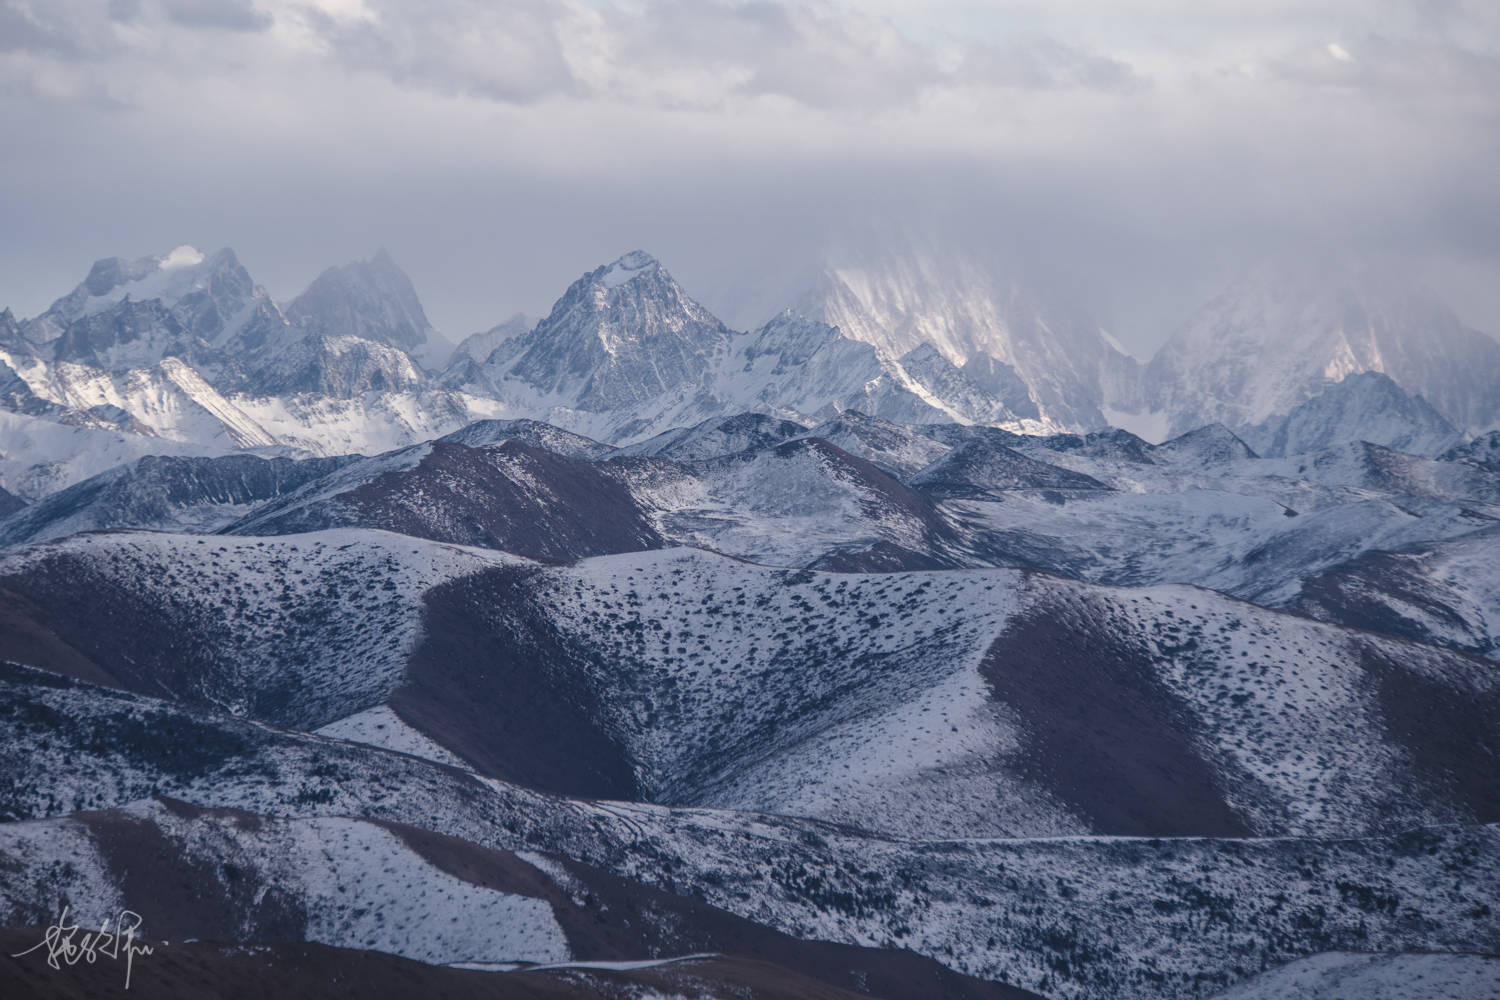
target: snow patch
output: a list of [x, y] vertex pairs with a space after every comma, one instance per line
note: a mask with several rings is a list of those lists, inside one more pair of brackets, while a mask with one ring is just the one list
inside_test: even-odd
[[380, 705], [329, 724], [315, 731], [317, 735], [370, 745], [419, 757], [439, 763], [467, 769], [464, 762], [418, 730], [414, 729], [400, 719], [388, 705]]

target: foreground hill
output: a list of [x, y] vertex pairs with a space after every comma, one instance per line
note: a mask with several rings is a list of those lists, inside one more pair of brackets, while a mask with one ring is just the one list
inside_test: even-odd
[[[1487, 952], [1500, 943], [1500, 929], [1487, 903], [1500, 889], [1500, 848], [1495, 827], [1437, 828], [1376, 839], [1198, 839], [892, 840], [812, 821], [712, 810], [689, 810], [556, 798], [396, 753], [274, 729], [8, 666], [2, 672], [5, 752], [21, 764], [0, 805], [16, 821], [0, 828], [0, 856], [13, 876], [0, 887], [0, 923], [15, 927], [44, 924], [60, 896], [78, 900], [78, 917], [92, 920], [134, 894], [135, 879], [152, 870], [158, 887], [190, 884], [205, 927], [227, 920], [244, 943], [311, 940], [438, 961], [553, 961], [560, 954], [690, 955], [696, 940], [729, 952], [753, 933], [705, 906], [791, 937], [916, 953], [959, 973], [1066, 998], [1207, 997], [1268, 967], [1331, 950]], [[794, 944], [762, 935], [760, 957], [798, 969]], [[865, 967], [858, 954], [824, 952], [845, 973]], [[150, 803], [121, 807], [153, 793], [194, 804]], [[896, 978], [919, 983], [930, 973], [887, 967]], [[188, 920], [190, 912], [165, 908], [146, 919]], [[107, 811], [42, 820], [75, 806]], [[568, 928], [582, 916], [594, 945]], [[366, 875], [354, 881], [341, 874], [352, 864]], [[659, 915], [641, 921], [632, 905]]]

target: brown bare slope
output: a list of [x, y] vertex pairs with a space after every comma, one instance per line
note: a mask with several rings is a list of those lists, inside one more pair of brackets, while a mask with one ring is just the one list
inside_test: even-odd
[[591, 462], [558, 454], [511, 439], [497, 446], [474, 448], [446, 440], [436, 441], [416, 465], [382, 473], [341, 492], [260, 512], [225, 530], [234, 534], [278, 535], [339, 526], [378, 528], [431, 540], [493, 548], [545, 561], [562, 562], [585, 556], [652, 549], [665, 544], [626, 487]]
[[639, 797], [627, 754], [606, 727], [611, 716], [586, 681], [590, 672], [579, 662], [600, 655], [570, 640], [529, 597], [534, 569], [517, 567], [486, 571], [434, 588], [426, 597], [423, 641], [407, 663], [407, 684], [393, 693], [389, 704], [406, 722], [431, 735], [483, 772], [515, 782], [564, 794], [627, 799]]
[[[1132, 647], [1127, 630], [1091, 629], [1068, 623], [1061, 609], [1045, 607], [1019, 617], [987, 652], [981, 668], [995, 699], [1015, 710], [1026, 722], [1027, 742], [1021, 770], [1087, 818], [1093, 828], [1121, 835], [1174, 836], [1249, 836], [1252, 830], [1227, 804], [1219, 777], [1196, 748], [1187, 711], [1157, 679], [1147, 654]], [[1107, 618], [1107, 610], [1096, 607], [1095, 616]]]

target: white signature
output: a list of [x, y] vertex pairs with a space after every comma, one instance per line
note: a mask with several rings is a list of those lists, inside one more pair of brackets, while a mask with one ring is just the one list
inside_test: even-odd
[[61, 969], [64, 965], [73, 966], [85, 960], [92, 965], [99, 957], [117, 960], [123, 956], [126, 962], [125, 989], [129, 989], [134, 956], [153, 954], [153, 946], [135, 943], [135, 934], [142, 921], [141, 916], [129, 910], [122, 910], [114, 924], [115, 930], [110, 932], [111, 920], [106, 917], [98, 932], [85, 932], [79, 938], [79, 926], [68, 923], [68, 908], [65, 906], [57, 923], [48, 927], [41, 942], [27, 950], [12, 956], [18, 958], [44, 948], [48, 965], [54, 969]]

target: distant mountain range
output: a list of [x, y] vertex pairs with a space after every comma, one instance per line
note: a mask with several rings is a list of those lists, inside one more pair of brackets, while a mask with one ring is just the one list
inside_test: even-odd
[[[617, 446], [743, 411], [813, 425], [853, 411], [901, 424], [957, 422], [1031, 434], [1093, 431], [1113, 423], [1153, 437], [1175, 435], [1209, 423], [1224, 424], [1269, 457], [1359, 440], [1432, 455], [1500, 424], [1500, 342], [1464, 327], [1438, 299], [1401, 276], [1348, 264], [1264, 267], [1215, 298], [1144, 364], [1129, 356], [1080, 309], [1046, 299], [962, 259], [926, 259], [895, 246], [824, 273], [785, 311], [754, 331], [732, 331], [692, 298], [653, 257], [637, 250], [580, 277], [540, 322], [517, 316], [454, 347], [433, 329], [409, 280], [387, 253], [326, 271], [283, 309], [226, 249], [207, 255], [185, 246], [161, 256], [100, 260], [78, 287], [31, 320], [0, 312], [0, 414], [0, 485], [33, 498], [101, 471], [129, 453], [367, 454], [430, 438], [485, 418], [533, 418]], [[96, 433], [68, 434], [34, 426], [37, 420]]]

